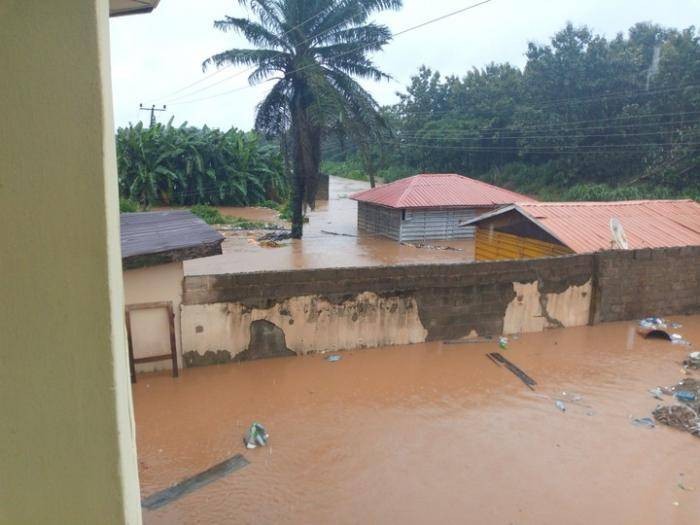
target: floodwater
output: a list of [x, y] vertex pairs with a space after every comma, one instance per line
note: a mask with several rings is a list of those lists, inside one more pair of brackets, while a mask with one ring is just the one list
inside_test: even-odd
[[[222, 255], [185, 262], [185, 274], [190, 275], [222, 274], [273, 270], [281, 270], [338, 267], [348, 267], [471, 261], [474, 257], [473, 241], [432, 241], [425, 247], [402, 245], [396, 241], [357, 230], [357, 203], [347, 197], [368, 188], [370, 183], [330, 176], [328, 201], [318, 201], [316, 209], [308, 214], [309, 223], [304, 226], [304, 239], [281, 242], [281, 247], [273, 248], [261, 246], [253, 240], [264, 233], [229, 232], [224, 243]], [[262, 208], [219, 208], [224, 214], [266, 222], [278, 222], [275, 211]]]
[[[178, 380], [165, 374], [140, 376], [134, 395], [142, 497], [147, 496], [240, 452], [251, 464], [156, 511], [144, 511], [145, 524], [280, 524], [368, 523], [523, 524], [700, 524], [700, 439], [667, 427], [648, 428], [631, 425], [631, 418], [648, 416], [657, 403], [646, 391], [658, 385], [673, 385], [683, 377], [679, 364], [690, 349], [657, 340], [645, 341], [635, 334], [629, 322], [528, 334], [510, 342], [508, 350], [500, 350], [495, 342], [464, 344], [437, 343], [341, 353], [343, 360], [332, 364], [320, 356], [282, 358], [184, 371]], [[248, 451], [241, 445], [245, 427], [255, 420], [268, 426], [270, 447]], [[499, 351], [538, 382], [533, 393], [509, 371], [486, 358], [485, 353]], [[700, 316], [673, 319], [685, 325], [678, 331], [691, 341], [700, 341]], [[562, 413], [555, 405], [555, 398], [565, 399], [567, 411]]]

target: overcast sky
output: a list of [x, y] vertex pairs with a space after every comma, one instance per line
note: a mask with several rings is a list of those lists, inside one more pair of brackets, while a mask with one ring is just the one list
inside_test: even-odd
[[[246, 75], [240, 74], [241, 69], [229, 68], [184, 91], [179, 90], [213, 73], [202, 73], [201, 62], [210, 55], [228, 48], [248, 46], [243, 38], [213, 29], [213, 21], [225, 15], [246, 16], [246, 11], [234, 0], [162, 0], [152, 14], [122, 17], [111, 20], [111, 46], [115, 115], [117, 126], [148, 119], [147, 113], [138, 110], [139, 103], [167, 103], [168, 111], [158, 114], [159, 120], [175, 117], [175, 122], [226, 128], [233, 126], [246, 130], [252, 127], [256, 105], [269, 89], [269, 83], [248, 89]], [[640, 21], [650, 21], [670, 27], [683, 28], [700, 22], [700, 0], [493, 0], [485, 5], [398, 37], [374, 58], [379, 67], [394, 77], [395, 81], [365, 84], [381, 104], [394, 103], [396, 90], [401, 90], [422, 63], [445, 74], [461, 74], [473, 67], [480, 67], [490, 62], [509, 62], [518, 66], [524, 66], [527, 42], [544, 43], [569, 20], [576, 25], [587, 25], [596, 33], [612, 36]], [[385, 12], [374, 17], [396, 32], [475, 3], [478, 0], [404, 0], [404, 8], [398, 12]], [[208, 100], [198, 99], [223, 94]]]

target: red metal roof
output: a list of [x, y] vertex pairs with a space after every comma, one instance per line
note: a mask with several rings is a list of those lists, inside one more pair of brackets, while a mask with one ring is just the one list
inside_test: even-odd
[[534, 200], [526, 196], [470, 178], [455, 174], [420, 174], [355, 194], [350, 197], [358, 201], [399, 209], [459, 207], [489, 207], [517, 202], [529, 202]]
[[610, 223], [611, 218], [617, 218], [623, 226], [630, 249], [672, 247], [694, 245], [700, 245], [700, 204], [690, 200], [646, 200], [644, 201], [532, 203], [519, 203], [477, 218], [469, 223], [478, 223], [487, 219], [514, 209], [520, 212], [577, 253], [585, 253], [610, 249], [612, 237]]

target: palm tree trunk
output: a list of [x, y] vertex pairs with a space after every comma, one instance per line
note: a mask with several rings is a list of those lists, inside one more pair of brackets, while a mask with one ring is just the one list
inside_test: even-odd
[[302, 101], [303, 93], [299, 96], [295, 96], [292, 101], [293, 170], [292, 179], [292, 198], [291, 202], [292, 216], [292, 238], [299, 239], [303, 237], [304, 209], [306, 205], [314, 206], [321, 157], [321, 129], [310, 122], [307, 107], [309, 106]]

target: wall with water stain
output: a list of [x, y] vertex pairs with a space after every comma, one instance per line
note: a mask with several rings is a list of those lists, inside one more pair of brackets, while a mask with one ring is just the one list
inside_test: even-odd
[[[425, 341], [427, 333], [421, 322], [415, 299], [409, 296], [380, 296], [371, 292], [366, 292], [338, 301], [316, 295], [308, 295], [289, 298], [261, 307], [236, 302], [185, 306], [183, 310], [182, 322], [182, 332], [185, 349], [203, 355], [214, 354], [220, 357], [223, 349], [233, 358], [246, 358], [271, 357], [275, 355], [288, 355], [289, 350], [297, 354], [301, 354], [388, 345], [417, 343]], [[274, 336], [274, 341], [261, 352], [251, 348], [252, 340], [265, 336], [259, 332], [270, 327], [263, 325], [255, 325], [256, 321], [265, 321], [280, 329], [284, 337]], [[186, 354], [187, 364], [197, 364], [197, 356]]]
[[[283, 332], [284, 339], [274, 336], [281, 356], [289, 349], [297, 354], [414, 343], [445, 339], [456, 339], [473, 335], [493, 335], [543, 330], [550, 327], [582, 325], [588, 323], [593, 263], [592, 255], [566, 258], [470, 264], [454, 264], [315, 270], [186, 277], [182, 314], [182, 338], [186, 364], [191, 366], [258, 357], [257, 353], [250, 350], [251, 339], [257, 337], [255, 321], [268, 321]], [[263, 355], [270, 356], [267, 347]]]
[[[665, 315], [700, 312], [700, 247], [689, 248], [608, 252], [540, 259], [453, 264], [269, 272], [186, 277], [182, 313], [182, 338], [186, 364], [197, 365], [274, 355], [288, 355], [289, 351], [299, 354], [463, 338], [476, 335], [490, 336], [531, 332], [639, 317], [643, 315]], [[263, 350], [251, 349], [251, 340], [263, 342], [258, 344]]]

